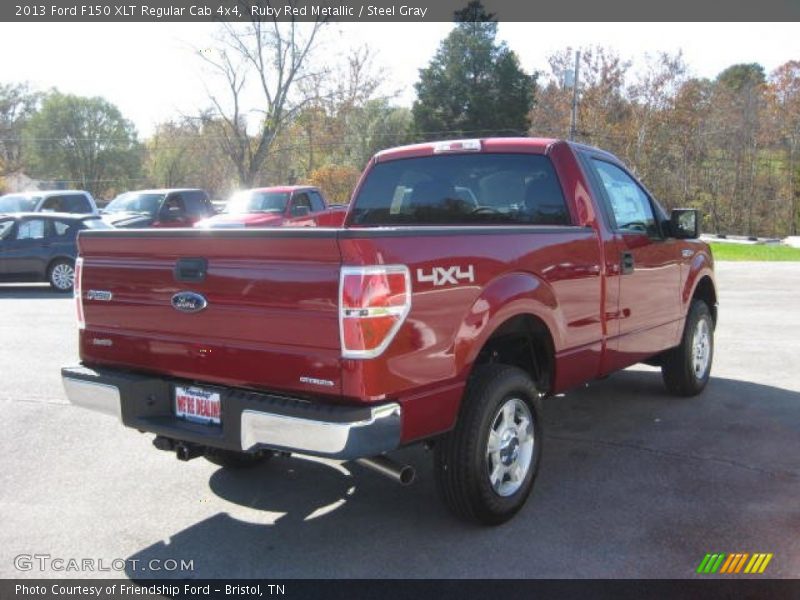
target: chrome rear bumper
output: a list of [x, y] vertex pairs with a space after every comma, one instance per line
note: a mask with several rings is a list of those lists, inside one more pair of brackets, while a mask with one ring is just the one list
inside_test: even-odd
[[220, 392], [222, 405], [222, 426], [210, 426], [186, 421], [174, 415], [173, 394], [174, 385], [184, 382], [108, 369], [91, 369], [81, 366], [62, 368], [62, 379], [67, 398], [75, 405], [119, 418], [125, 426], [184, 442], [245, 452], [269, 449], [348, 460], [374, 456], [396, 449], [400, 445], [402, 408], [396, 403], [356, 407], [321, 404], [269, 394], [221, 387], [214, 385], [206, 386]]

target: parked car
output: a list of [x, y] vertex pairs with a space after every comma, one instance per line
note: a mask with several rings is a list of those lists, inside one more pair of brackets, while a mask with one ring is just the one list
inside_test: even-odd
[[660, 365], [667, 390], [682, 397], [701, 393], [710, 379], [718, 305], [711, 251], [698, 237], [698, 211], [678, 208], [669, 214], [621, 162], [608, 152], [558, 139], [503, 138], [429, 143], [382, 151], [371, 160], [358, 184], [343, 227], [114, 232], [87, 231], [79, 239], [82, 267], [77, 290], [81, 366], [63, 368], [62, 377], [70, 402], [117, 416], [127, 427], [156, 434], [154, 445], [185, 460], [203, 455], [222, 466], [250, 465], [286, 451], [354, 461], [406, 483], [414, 470], [387, 458], [395, 448], [423, 442], [433, 449], [434, 474], [444, 503], [458, 516], [487, 525], [510, 519], [523, 505], [534, 484], [543, 450], [541, 401], [639, 362]]
[[116, 228], [183, 227], [191, 227], [198, 221], [212, 216], [216, 212], [205, 190], [189, 188], [159, 189], [132, 191], [121, 194], [109, 203], [101, 212], [104, 221]]
[[66, 213], [20, 213], [11, 215], [0, 215], [0, 280], [13, 282], [47, 281], [57, 291], [72, 291], [75, 271], [74, 267], [77, 254], [76, 237], [79, 231], [90, 229], [106, 229], [111, 228], [95, 215], [78, 215]]
[[68, 190], [51, 190], [49, 191], [36, 191], [7, 194], [0, 197], [0, 213], [39, 212], [51, 212], [85, 214], [93, 214], [98, 212], [95, 200], [89, 192]]
[[275, 186], [238, 191], [231, 197], [222, 213], [199, 222], [194, 226], [203, 228], [246, 227], [311, 226], [339, 227], [342, 223], [346, 213], [346, 207], [339, 206], [333, 207], [329, 206], [318, 188], [309, 186]]

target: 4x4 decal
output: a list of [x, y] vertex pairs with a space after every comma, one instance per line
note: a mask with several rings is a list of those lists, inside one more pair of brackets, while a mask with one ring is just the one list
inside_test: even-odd
[[421, 283], [431, 283], [435, 286], [441, 286], [449, 284], [458, 285], [460, 279], [474, 284], [474, 269], [473, 265], [468, 265], [464, 270], [461, 266], [441, 267], [433, 267], [430, 273], [425, 273], [423, 269], [419, 268], [416, 270], [417, 280]]

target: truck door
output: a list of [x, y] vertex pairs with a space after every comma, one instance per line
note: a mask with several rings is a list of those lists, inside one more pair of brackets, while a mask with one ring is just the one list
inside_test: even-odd
[[609, 285], [618, 285], [619, 305], [609, 331], [608, 364], [612, 369], [621, 368], [642, 360], [674, 345], [681, 325], [680, 280], [680, 253], [674, 239], [664, 238], [659, 223], [663, 218], [660, 210], [643, 187], [631, 175], [618, 165], [597, 157], [590, 157], [589, 161], [614, 232], [614, 244], [619, 260], [615, 281], [611, 278]]

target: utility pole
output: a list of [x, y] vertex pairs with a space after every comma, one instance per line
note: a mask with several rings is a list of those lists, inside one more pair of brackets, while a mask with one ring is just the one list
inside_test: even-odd
[[577, 118], [578, 98], [579, 76], [579, 70], [580, 50], [577, 50], [575, 56], [575, 62], [573, 82], [573, 92], [571, 116], [570, 132], [569, 136], [571, 140], [575, 140], [577, 133]]

